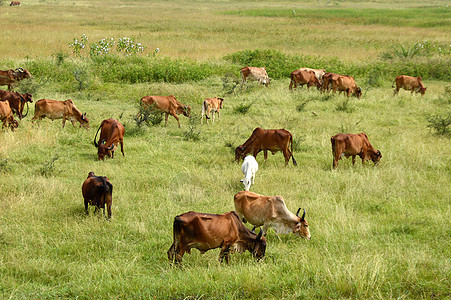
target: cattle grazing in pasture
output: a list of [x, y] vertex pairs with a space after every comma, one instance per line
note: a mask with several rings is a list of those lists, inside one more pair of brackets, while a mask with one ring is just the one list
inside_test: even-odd
[[2, 128], [3, 129], [8, 126], [13, 130], [19, 126], [18, 122], [14, 119], [13, 114], [8, 102], [6, 101], [0, 101], [0, 119], [3, 123]]
[[5, 70], [0, 70], [0, 86], [5, 85], [7, 85], [9, 91], [13, 90], [14, 85], [19, 82], [19, 81], [27, 78], [31, 78], [31, 73], [26, 69], [20, 68], [15, 69], [15, 70], [11, 69], [4, 71]]
[[[269, 129], [267, 130], [257, 127], [245, 143], [235, 148], [235, 159], [237, 162], [244, 158], [248, 153], [252, 154], [255, 158], [260, 151], [264, 151], [264, 158], [266, 163], [268, 149], [274, 155], [277, 151], [282, 151], [285, 158], [285, 164], [287, 165], [291, 156], [294, 166], [298, 165], [293, 156], [293, 138], [291, 133], [284, 129]], [[288, 148], [291, 144], [291, 150]]]
[[11, 1], [10, 6], [19, 6], [21, 4], [20, 1]]
[[324, 92], [328, 92], [328, 93], [332, 90], [333, 84], [333, 82], [337, 80], [338, 78], [339, 77], [343, 75], [328, 72], [323, 75], [323, 82], [321, 87], [321, 91]]
[[259, 260], [264, 257], [266, 248], [266, 240], [262, 235], [262, 229], [258, 235], [248, 229], [241, 221], [236, 213], [232, 211], [222, 214], [209, 214], [190, 211], [174, 217], [173, 228], [173, 243], [167, 253], [170, 262], [181, 263], [185, 251], [189, 254], [192, 248], [198, 249], [202, 254], [211, 249], [221, 248], [219, 259], [221, 263], [225, 257], [226, 264], [229, 262], [229, 254], [236, 252], [242, 253], [247, 250], [252, 254], [255, 259]]
[[84, 182], [82, 186], [82, 194], [84, 198], [85, 210], [86, 214], [88, 214], [88, 204], [94, 206], [95, 206], [95, 211], [102, 209], [105, 216], [105, 204], [108, 214], [108, 218], [111, 218], [111, 214], [112, 196], [113, 187], [108, 178], [103, 176], [95, 176], [94, 172], [89, 172], [87, 179]]
[[241, 79], [242, 77], [241, 87], [243, 87], [244, 83], [247, 83], [247, 80], [253, 81], [257, 81], [259, 85], [263, 84], [267, 87], [269, 85], [271, 80], [269, 78], [265, 67], [245, 67], [241, 69]]
[[311, 86], [315, 85], [318, 89], [321, 85], [322, 84], [320, 82], [313, 71], [298, 70], [294, 70], [290, 75], [291, 80], [290, 83], [289, 88], [291, 91], [293, 84], [295, 89], [299, 84], [302, 88], [306, 83], [308, 90], [309, 90]]
[[[9, 102], [9, 107], [10, 105], [11, 110], [19, 116], [19, 120], [27, 116], [28, 112], [28, 102], [33, 103], [32, 96], [30, 93], [21, 94], [17, 92], [2, 91], [0, 94], [0, 100]], [[26, 103], [27, 109], [27, 111], [25, 115], [23, 115], [23, 111]]]
[[202, 106], [201, 119], [201, 124], [203, 124], [203, 118], [205, 114], [207, 125], [208, 123], [208, 119], [210, 119], [209, 115], [211, 112], [211, 118], [213, 123], [214, 121], [214, 113], [216, 112], [218, 116], [218, 121], [220, 117], [220, 111], [223, 107], [223, 103], [224, 99], [222, 98], [214, 97], [216, 98], [209, 98], [205, 99]]
[[402, 88], [407, 91], [411, 90], [411, 95], [414, 91], [417, 93], [421, 93], [421, 95], [424, 95], [427, 88], [424, 85], [420, 76], [416, 77], [409, 76], [405, 75], [401, 75], [397, 77], [396, 77], [394, 81], [393, 80], [392, 88], [394, 88], [393, 84], [396, 83], [396, 87], [394, 91], [394, 95], [398, 94], [401, 87]]
[[355, 157], [358, 155], [362, 160], [362, 165], [364, 165], [365, 161], [371, 159], [376, 166], [378, 164], [382, 156], [380, 151], [374, 149], [370, 143], [366, 134], [365, 133], [353, 134], [347, 134], [339, 133], [331, 138], [332, 149], [333, 155], [333, 166], [334, 170], [337, 167], [339, 159], [344, 156], [347, 158], [352, 155], [352, 165], [355, 166]]
[[342, 91], [347, 93], [346, 94], [348, 98], [352, 92], [357, 98], [360, 98], [362, 94], [362, 91], [360, 87], [358, 87], [353, 77], [348, 75], [340, 75], [336, 80], [332, 80], [333, 88], [333, 90], [334, 94], [337, 90], [341, 93]]
[[173, 95], [165, 96], [153, 96], [149, 95], [141, 98], [141, 105], [144, 107], [149, 107], [165, 113], [165, 127], [167, 126], [168, 116], [171, 115], [177, 120], [179, 127], [181, 127], [178, 116], [176, 115], [182, 114], [187, 117], [192, 117], [190, 116], [191, 106], [180, 103]]
[[251, 184], [254, 184], [255, 175], [258, 170], [258, 164], [254, 156], [253, 155], [249, 155], [244, 158], [244, 160], [241, 169], [242, 172], [245, 177], [240, 181], [242, 182], [244, 186], [246, 191], [249, 191]]
[[63, 119], [62, 126], [64, 129], [66, 120], [70, 120], [74, 127], [77, 120], [80, 124], [80, 128], [82, 125], [84, 128], [89, 129], [89, 121], [85, 114], [82, 114], [75, 106], [72, 100], [69, 99], [64, 101], [60, 101], [47, 99], [40, 99], [35, 104], [35, 114], [32, 120], [40, 120], [46, 117], [52, 120], [59, 119]]
[[326, 72], [325, 73], [325, 69], [314, 69], [305, 67], [298, 69], [301, 71], [312, 71], [314, 72], [316, 77], [321, 84], [322, 84], [323, 80], [323, 77]]
[[[94, 140], [94, 144], [98, 149], [98, 159], [103, 161], [106, 155], [113, 158], [115, 149], [116, 149], [118, 144], [120, 143], [122, 155], [125, 156], [123, 146], [123, 139], [125, 131], [124, 127], [118, 120], [112, 119], [103, 120], [99, 128], [96, 133]], [[100, 129], [101, 131], [99, 139], [99, 143], [96, 143], [97, 135]]]
[[273, 228], [278, 233], [285, 234], [292, 233], [307, 239], [311, 239], [308, 223], [305, 219], [305, 208], [301, 217], [297, 216], [301, 208], [298, 209], [296, 215], [289, 211], [286, 206], [284, 199], [279, 195], [270, 197], [261, 195], [247, 191], [240, 191], [234, 197], [234, 202], [235, 210], [240, 218], [245, 222], [248, 222], [255, 226], [263, 226], [263, 233], [266, 234], [269, 227]]

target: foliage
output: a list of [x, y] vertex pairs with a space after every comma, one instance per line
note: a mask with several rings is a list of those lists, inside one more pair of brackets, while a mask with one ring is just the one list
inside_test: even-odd
[[144, 107], [140, 104], [138, 113], [134, 118], [134, 119], [139, 128], [140, 127], [144, 124], [148, 125], [148, 126], [152, 125], [153, 126], [158, 125], [162, 122], [163, 118], [162, 113], [161, 111], [157, 110], [153, 107], [149, 107], [149, 106]]
[[244, 102], [239, 104], [234, 108], [234, 112], [240, 114], [244, 115], [247, 114], [254, 103], [255, 102], [247, 102], [249, 103]]
[[73, 42], [71, 43], [69, 43], [69, 47], [72, 48], [73, 54], [78, 57], [82, 56], [82, 51], [86, 48], [88, 40], [87, 36], [84, 34], [83, 33], [80, 39], [74, 38]]
[[[133, 38], [123, 37], [124, 38], [119, 38], [119, 40], [117, 44], [117, 52], [123, 52], [127, 55], [135, 55], [143, 52], [144, 50], [144, 46], [140, 43], [135, 43], [134, 39]], [[155, 51], [157, 54], [159, 51], [158, 47]]]
[[38, 169], [39, 174], [43, 176], [48, 177], [54, 175], [55, 175], [60, 172], [57, 168], [56, 169], [55, 163], [58, 159], [59, 158], [58, 154], [55, 154], [53, 158], [46, 162], [41, 165]]
[[200, 138], [201, 133], [201, 129], [198, 128], [198, 124], [199, 124], [196, 117], [193, 115], [189, 118], [188, 129], [183, 132], [184, 140], [189, 141], [198, 141]]
[[11, 171], [12, 169], [12, 168], [8, 163], [8, 159], [6, 159], [0, 158], [0, 172], [4, 172], [7, 173]]
[[350, 113], [354, 111], [354, 109], [350, 104], [350, 99], [351, 98], [347, 97], [342, 101], [340, 102], [336, 105], [335, 110], [338, 111]]
[[450, 132], [450, 128], [449, 127], [451, 124], [451, 112], [449, 113], [444, 115], [434, 114], [427, 116], [427, 120], [429, 124], [426, 126], [428, 127], [436, 130], [437, 134], [444, 135]]
[[[89, 55], [92, 59], [98, 56], [110, 54], [113, 49], [114, 51], [114, 46], [116, 46], [115, 51], [118, 53], [124, 53], [126, 56], [131, 55], [135, 55], [143, 53], [145, 47], [140, 43], [136, 43], [134, 38], [124, 37], [119, 39], [117, 43], [115, 42], [114, 38], [105, 38], [98, 41], [89, 43]], [[88, 37], [83, 33], [80, 39], [74, 38], [73, 42], [68, 44], [71, 49], [72, 47], [73, 54], [77, 57], [81, 57], [86, 54], [84, 50], [88, 47]], [[159, 53], [159, 48], [155, 49], [155, 53]]]
[[111, 49], [115, 44], [114, 40], [115, 39], [112, 38], [108, 39], [101, 39], [100, 41], [91, 43], [90, 45], [90, 49], [89, 54], [91, 58], [96, 56], [109, 54]]

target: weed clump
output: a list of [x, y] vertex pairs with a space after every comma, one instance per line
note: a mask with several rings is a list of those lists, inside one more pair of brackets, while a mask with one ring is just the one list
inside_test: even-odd
[[38, 170], [39, 174], [45, 177], [49, 177], [55, 174], [56, 173], [58, 173], [58, 171], [55, 166], [55, 162], [59, 159], [58, 154], [54, 154], [56, 155], [49, 161], [44, 163]]
[[162, 122], [163, 118], [162, 113], [151, 106], [143, 107], [145, 106], [141, 106], [140, 105], [138, 114], [134, 117], [134, 120], [139, 128], [144, 124], [148, 126], [153, 126], [158, 125]]
[[451, 131], [449, 127], [451, 124], [451, 112], [446, 115], [440, 115], [434, 114], [427, 116], [427, 120], [429, 124], [428, 123], [427, 127], [435, 129], [435, 130], [438, 134], [443, 135], [447, 134]]
[[235, 107], [234, 112], [239, 114], [243, 114], [243, 115], [248, 113], [253, 104], [253, 102], [249, 103], [242, 103]]
[[184, 131], [183, 136], [184, 134], [184, 140], [188, 141], [190, 140], [194, 141], [198, 141], [200, 138], [201, 131], [202, 130], [198, 129], [198, 122], [197, 122], [195, 117], [193, 115], [189, 120], [188, 126], [188, 130]]

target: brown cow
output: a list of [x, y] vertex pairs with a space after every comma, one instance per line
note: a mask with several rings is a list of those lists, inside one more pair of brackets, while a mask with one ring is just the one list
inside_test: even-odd
[[20, 1], [11, 1], [10, 6], [19, 6], [21, 4]]
[[18, 122], [14, 119], [13, 114], [8, 102], [6, 101], [0, 101], [0, 121], [2, 121], [3, 122], [2, 129], [4, 129], [4, 127], [8, 126], [13, 130], [19, 126]]
[[[400, 88], [411, 91], [411, 95], [414, 91], [417, 93], [421, 93], [421, 95], [424, 95], [427, 88], [424, 85], [420, 76], [416, 77], [413, 77], [405, 75], [401, 75], [397, 77], [396, 77], [393, 83], [396, 83], [396, 87], [394, 91], [394, 96], [398, 93]], [[394, 87], [393, 85], [392, 83], [392, 87]]]
[[258, 82], [258, 85], [263, 84], [267, 87], [270, 83], [271, 79], [269, 78], [265, 67], [260, 67], [262, 68], [256, 67], [245, 67], [241, 69], [241, 79], [242, 77], [241, 87], [243, 87], [244, 83], [247, 83], [247, 80], [256, 81]]
[[95, 206], [95, 212], [102, 208], [105, 216], [105, 205], [106, 203], [108, 214], [108, 218], [111, 218], [111, 214], [112, 196], [113, 187], [108, 178], [100, 176], [95, 176], [94, 172], [89, 172], [87, 179], [84, 182], [82, 186], [82, 194], [84, 198], [85, 210], [86, 214], [88, 214], [88, 204]]
[[352, 155], [352, 161], [353, 167], [355, 164], [355, 157], [358, 155], [362, 160], [362, 165], [364, 165], [365, 161], [371, 159], [376, 166], [378, 164], [382, 156], [380, 151], [374, 149], [370, 143], [366, 134], [365, 133], [353, 134], [347, 134], [339, 133], [331, 138], [332, 150], [334, 158], [333, 161], [333, 166], [334, 170], [338, 165], [338, 161], [343, 155], [347, 158]]
[[9, 92], [13, 89], [13, 85], [22, 80], [27, 78], [31, 78], [31, 73], [27, 70], [22, 68], [18, 68], [15, 70], [11, 69], [6, 71], [0, 70], [0, 86], [5, 85], [9, 86], [8, 87]]
[[269, 227], [271, 227], [275, 229], [277, 233], [285, 234], [292, 233], [307, 239], [311, 238], [309, 230], [308, 223], [305, 219], [305, 208], [302, 217], [297, 216], [301, 208], [298, 209], [296, 215], [289, 211], [286, 206], [284, 199], [279, 195], [271, 197], [261, 195], [247, 191], [241, 191], [234, 196], [234, 202], [235, 210], [243, 221], [244, 223], [248, 221], [251, 224], [255, 226], [263, 226], [263, 233], [266, 234]]
[[323, 77], [326, 72], [325, 73], [325, 69], [314, 69], [305, 67], [298, 69], [301, 71], [312, 71], [314, 72], [316, 77], [321, 84], [322, 84], [323, 80]]
[[323, 75], [323, 81], [321, 89], [322, 93], [323, 92], [327, 91], [328, 93], [332, 90], [333, 82], [337, 80], [338, 78], [339, 77], [343, 75], [328, 72]]
[[86, 114], [82, 114], [75, 106], [72, 100], [69, 99], [64, 101], [60, 101], [47, 99], [41, 99], [35, 103], [35, 114], [32, 120], [40, 120], [46, 117], [51, 119], [52, 121], [56, 119], [63, 119], [62, 126], [64, 129], [66, 120], [70, 120], [74, 127], [77, 120], [80, 124], [80, 128], [82, 125], [85, 129], [89, 129], [89, 121], [87, 117], [86, 119]]
[[247, 250], [258, 260], [264, 257], [266, 248], [266, 240], [262, 235], [262, 231], [257, 235], [249, 230], [240, 220], [237, 214], [233, 211], [222, 214], [214, 214], [200, 213], [192, 211], [174, 217], [173, 226], [173, 243], [167, 252], [170, 262], [181, 263], [185, 251], [189, 254], [192, 248], [198, 249], [202, 254], [211, 249], [221, 248], [219, 259], [221, 263], [225, 257], [226, 263], [229, 263], [229, 254], [236, 251], [241, 253]]
[[210, 119], [209, 114], [212, 113], [212, 122], [214, 122], [214, 113], [216, 112], [218, 116], [218, 121], [220, 117], [220, 111], [223, 107], [223, 103], [224, 99], [223, 98], [219, 98], [215, 97], [217, 98], [208, 98], [203, 102], [201, 116], [201, 124], [203, 124], [203, 117], [205, 114], [207, 125], [208, 123], [208, 119]]
[[357, 86], [353, 77], [348, 75], [340, 75], [336, 80], [332, 80], [333, 88], [333, 92], [335, 93], [337, 89], [341, 94], [342, 91], [346, 92], [347, 97], [349, 97], [352, 92], [357, 98], [360, 98], [362, 94], [361, 88]]
[[[10, 92], [6, 91], [1, 93], [0, 92], [1, 96], [0, 100], [3, 101], [8, 101], [12, 111], [18, 114], [20, 120], [21, 119], [27, 116], [28, 112], [28, 102], [33, 103], [32, 96], [30, 93], [21, 94], [16, 92]], [[26, 103], [27, 105], [27, 111], [25, 115], [23, 115], [23, 110]]]
[[320, 82], [313, 71], [298, 70], [294, 70], [290, 75], [291, 80], [290, 82], [289, 89], [291, 90], [294, 83], [294, 89], [295, 87], [296, 89], [299, 84], [302, 88], [306, 83], [307, 85], [308, 91], [310, 87], [314, 85], [318, 88], [321, 86]]
[[[112, 119], [103, 120], [99, 128], [96, 133], [94, 140], [94, 144], [98, 149], [98, 160], [104, 160], [105, 156], [108, 155], [108, 157], [114, 158], [114, 152], [120, 142], [121, 151], [124, 157], [125, 156], [123, 146], [123, 139], [125, 131], [124, 127], [118, 120]], [[99, 139], [99, 144], [96, 143], [97, 134], [101, 128], [101, 131]]]
[[190, 113], [191, 109], [190, 105], [185, 105], [179, 102], [173, 95], [167, 96], [154, 96], [148, 95], [150, 96], [145, 96], [141, 98], [141, 105], [145, 107], [150, 107], [165, 113], [165, 127], [167, 126], [168, 116], [171, 115], [177, 120], [179, 127], [181, 127], [178, 116], [176, 115], [182, 114], [187, 117], [191, 117]]
[[[284, 129], [270, 129], [266, 130], [259, 127], [257, 127], [245, 143], [239, 146], [235, 150], [235, 160], [239, 161], [245, 157], [250, 152], [255, 158], [260, 151], [264, 151], [264, 158], [266, 163], [267, 157], [267, 151], [269, 150], [274, 155], [278, 151], [282, 151], [285, 158], [286, 166], [288, 163], [291, 156], [294, 165], [297, 166], [297, 163], [294, 158], [293, 153], [293, 141], [292, 134], [288, 131]], [[288, 148], [291, 143], [291, 150]]]

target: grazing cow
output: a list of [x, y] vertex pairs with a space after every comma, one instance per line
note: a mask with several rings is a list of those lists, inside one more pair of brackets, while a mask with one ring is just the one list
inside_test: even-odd
[[258, 169], [258, 164], [254, 156], [250, 155], [249, 155], [244, 158], [244, 161], [241, 167], [242, 173], [243, 173], [245, 177], [241, 182], [242, 182], [244, 186], [246, 191], [249, 191], [251, 184], [254, 184], [255, 175]]
[[[396, 83], [396, 87], [394, 91], [394, 96], [398, 93], [400, 88], [411, 91], [411, 95], [414, 91], [417, 93], [421, 93], [421, 95], [424, 95], [427, 88], [424, 85], [420, 76], [416, 77], [413, 77], [405, 75], [401, 75], [397, 77], [396, 77], [393, 83]], [[394, 87], [392, 83], [392, 88]]]
[[323, 75], [323, 81], [321, 89], [322, 93], [323, 92], [327, 91], [328, 93], [332, 90], [333, 82], [339, 79], [337, 78], [343, 75], [328, 72]]
[[[237, 162], [244, 158], [250, 152], [255, 158], [260, 151], [264, 151], [264, 158], [266, 163], [267, 158], [267, 154], [268, 150], [274, 155], [278, 151], [282, 151], [285, 158], [286, 166], [288, 163], [291, 156], [294, 165], [297, 166], [297, 163], [294, 158], [293, 153], [293, 141], [292, 134], [288, 131], [284, 129], [270, 129], [266, 130], [259, 127], [257, 127], [253, 132], [246, 142], [235, 149], [235, 159]], [[291, 150], [288, 148], [291, 143]]]
[[40, 120], [46, 117], [51, 119], [52, 121], [56, 119], [63, 119], [62, 124], [63, 128], [64, 128], [66, 120], [70, 120], [74, 127], [77, 120], [80, 124], [80, 128], [82, 126], [87, 129], [89, 129], [89, 121], [86, 117], [86, 114], [82, 114], [75, 106], [72, 100], [69, 99], [64, 101], [60, 101], [47, 99], [41, 99], [35, 103], [35, 114], [32, 120]]
[[82, 186], [82, 194], [84, 198], [85, 210], [86, 214], [88, 214], [88, 204], [95, 206], [95, 212], [102, 208], [105, 216], [105, 203], [107, 207], [108, 218], [111, 218], [111, 214], [112, 196], [113, 187], [108, 178], [103, 176], [95, 176], [94, 172], [89, 172], [87, 179], [84, 182]]
[[176, 115], [182, 114], [187, 117], [191, 117], [190, 113], [191, 109], [190, 105], [185, 105], [179, 102], [173, 95], [167, 96], [152, 96], [148, 95], [150, 96], [145, 96], [141, 98], [141, 105], [144, 107], [150, 107], [165, 113], [165, 127], [167, 126], [168, 116], [171, 115], [177, 120], [179, 127], [181, 127], [178, 116]]
[[333, 166], [334, 170], [338, 165], [338, 161], [343, 155], [347, 158], [352, 155], [352, 161], [353, 167], [355, 164], [355, 157], [358, 155], [362, 160], [362, 165], [364, 165], [365, 161], [371, 159], [376, 166], [378, 164], [382, 156], [380, 151], [374, 149], [370, 143], [366, 134], [365, 133], [353, 134], [347, 134], [339, 133], [331, 138], [332, 150], [334, 158], [333, 161]]
[[0, 121], [2, 121], [3, 122], [2, 129], [4, 129], [4, 127], [8, 126], [13, 130], [19, 126], [18, 122], [14, 119], [13, 114], [8, 102], [4, 101], [0, 101]]
[[220, 117], [220, 111], [223, 107], [223, 103], [224, 99], [223, 98], [219, 98], [215, 97], [217, 98], [208, 98], [203, 102], [201, 116], [201, 124], [203, 124], [203, 117], [205, 114], [207, 125], [208, 123], [208, 119], [210, 119], [209, 115], [211, 111], [212, 117], [212, 122], [214, 122], [214, 113], [216, 112], [218, 116], [218, 121]]
[[[0, 99], [2, 101], [8, 101], [12, 111], [18, 114], [20, 120], [21, 119], [27, 116], [28, 112], [28, 102], [33, 103], [32, 96], [30, 93], [21, 94], [16, 92], [12, 92], [4, 91], [0, 94], [1, 98]], [[27, 105], [27, 111], [25, 115], [23, 115], [23, 110], [26, 103]]]
[[313, 85], [317, 86], [318, 89], [321, 85], [320, 82], [313, 71], [298, 70], [294, 70], [290, 75], [291, 80], [290, 82], [289, 89], [291, 90], [294, 83], [294, 89], [295, 87], [296, 89], [299, 84], [302, 88], [306, 83], [308, 90]]
[[13, 85], [22, 80], [26, 78], [31, 78], [31, 73], [27, 70], [22, 68], [18, 68], [14, 70], [13, 69], [7, 70], [6, 71], [0, 70], [0, 86], [5, 85], [9, 86], [8, 87], [9, 92], [13, 89]]
[[[96, 133], [94, 140], [94, 144], [98, 149], [98, 160], [104, 160], [105, 156], [108, 155], [108, 157], [114, 158], [114, 152], [120, 142], [121, 150], [123, 156], [125, 156], [123, 146], [123, 139], [125, 131], [124, 127], [118, 120], [112, 119], [103, 120], [99, 128]], [[101, 130], [99, 140], [99, 144], [96, 143], [97, 133]]]
[[263, 84], [267, 87], [269, 85], [271, 80], [269, 78], [265, 67], [260, 67], [262, 68], [256, 67], [245, 67], [241, 69], [241, 79], [242, 77], [241, 87], [243, 87], [244, 83], [247, 83], [247, 80], [256, 81], [258, 82], [258, 85]]
[[321, 84], [323, 81], [323, 77], [326, 72], [325, 73], [325, 69], [314, 69], [305, 67], [298, 70], [303, 71], [312, 71], [314, 72], [316, 77]]
[[336, 80], [332, 80], [333, 88], [333, 92], [335, 93], [337, 89], [341, 94], [342, 91], [346, 92], [348, 98], [352, 92], [357, 98], [360, 98], [362, 94], [361, 88], [357, 86], [353, 77], [348, 75], [340, 75]]
[[10, 6], [19, 6], [21, 4], [20, 1], [11, 1]]
[[264, 257], [266, 248], [266, 240], [262, 235], [262, 231], [257, 235], [249, 230], [240, 220], [237, 214], [233, 211], [222, 214], [214, 214], [200, 213], [192, 211], [174, 217], [173, 226], [173, 243], [167, 253], [170, 262], [181, 263], [185, 251], [189, 254], [192, 248], [198, 249], [202, 254], [211, 249], [221, 248], [219, 259], [221, 263], [225, 257], [226, 263], [229, 263], [229, 253], [237, 252], [241, 253], [247, 250], [258, 260]]
[[242, 220], [256, 226], [263, 226], [263, 233], [266, 234], [269, 227], [272, 227], [278, 233], [284, 234], [293, 233], [309, 240], [311, 237], [309, 230], [308, 223], [305, 219], [305, 208], [302, 217], [297, 216], [301, 208], [298, 209], [296, 215], [289, 211], [282, 196], [276, 196], [270, 197], [261, 195], [247, 191], [241, 191], [234, 196], [234, 202], [235, 210]]

